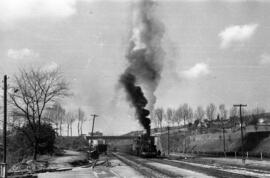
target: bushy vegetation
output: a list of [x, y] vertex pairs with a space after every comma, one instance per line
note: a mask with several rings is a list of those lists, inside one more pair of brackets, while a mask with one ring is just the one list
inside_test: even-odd
[[[14, 129], [8, 134], [7, 141], [7, 160], [9, 165], [22, 161], [24, 159], [28, 159], [32, 157], [34, 153], [34, 147], [32, 139], [33, 141], [34, 134], [28, 123], [27, 125]], [[40, 136], [39, 134], [40, 140], [38, 146], [38, 154], [42, 155], [43, 154], [53, 154], [55, 149], [54, 145], [56, 136], [56, 132], [55, 131], [51, 125], [46, 123], [42, 123], [40, 126], [39, 131], [40, 129]]]
[[88, 142], [85, 138], [81, 136], [77, 137], [64, 137], [60, 136], [56, 138], [56, 147], [59, 149], [65, 150], [69, 150], [82, 151], [88, 148], [89, 147], [89, 143]]

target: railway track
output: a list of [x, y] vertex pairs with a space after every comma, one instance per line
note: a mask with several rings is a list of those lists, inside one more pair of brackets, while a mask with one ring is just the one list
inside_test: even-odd
[[150, 178], [163, 178], [178, 177], [182, 177], [177, 175], [164, 171], [158, 170], [154, 167], [146, 164], [147, 160], [142, 158], [136, 157], [134, 156], [121, 153], [112, 153], [113, 155], [114, 156], [129, 166], [133, 168], [139, 172], [143, 175]]
[[231, 163], [221, 162], [211, 160], [203, 159], [198, 159], [194, 158], [196, 159], [184, 160], [174, 160], [172, 159], [173, 162], [177, 162], [186, 164], [195, 165], [202, 167], [214, 168], [215, 169], [230, 172], [234, 173], [235, 172], [242, 174], [260, 177], [270, 177], [270, 169], [265, 166], [261, 165], [261, 166], [254, 164], [250, 164], [248, 163], [244, 165], [240, 164], [235, 164]]
[[253, 175], [246, 174], [243, 174], [237, 173], [237, 171], [234, 172], [227, 169], [225, 170], [218, 168], [214, 166], [205, 165], [201, 164], [196, 164], [188, 162], [175, 160], [161, 159], [151, 159], [151, 161], [152, 161], [164, 164], [189, 170], [191, 170], [209, 175], [210, 176], [220, 178], [250, 178], [257, 177], [259, 176], [255, 176], [255, 172]]
[[128, 165], [132, 167], [145, 176], [148, 177], [188, 177], [189, 174], [193, 175], [193, 177], [207, 177], [230, 178], [236, 178], [234, 177], [240, 178], [263, 177], [270, 177], [270, 172], [259, 172], [255, 170], [250, 170], [248, 169], [244, 170], [240, 168], [234, 167], [227, 167], [227, 168], [210, 165], [194, 163], [190, 162], [175, 160], [163, 159], [159, 159], [155, 158], [149, 159], [140, 158], [135, 156], [129, 155], [122, 153], [114, 153], [113, 155]]

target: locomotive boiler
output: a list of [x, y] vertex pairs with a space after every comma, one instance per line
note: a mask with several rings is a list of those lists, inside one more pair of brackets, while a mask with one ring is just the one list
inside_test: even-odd
[[153, 136], [149, 136], [148, 134], [144, 134], [140, 136], [139, 136], [133, 140], [132, 149], [132, 154], [137, 155], [135, 156], [146, 157], [156, 157], [157, 155], [157, 151], [155, 143], [155, 137]]

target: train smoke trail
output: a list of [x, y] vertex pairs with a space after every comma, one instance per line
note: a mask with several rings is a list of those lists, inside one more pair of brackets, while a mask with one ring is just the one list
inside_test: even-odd
[[[124, 87], [127, 93], [127, 98], [132, 104], [135, 108], [137, 117], [142, 125], [146, 130], [149, 135], [150, 133], [150, 122], [149, 116], [150, 112], [145, 108], [146, 106], [151, 110], [153, 109], [155, 104], [156, 100], [154, 93], [159, 83], [161, 76], [162, 66], [164, 53], [161, 47], [161, 41], [164, 31], [163, 25], [159, 22], [155, 16], [154, 9], [155, 3], [150, 0], [141, 0], [135, 7], [133, 13], [133, 25], [132, 34], [127, 53], [126, 57], [129, 63], [129, 64], [125, 71], [120, 78], [120, 82]], [[147, 100], [144, 94], [141, 87], [143, 85], [146, 91], [147, 95]]]

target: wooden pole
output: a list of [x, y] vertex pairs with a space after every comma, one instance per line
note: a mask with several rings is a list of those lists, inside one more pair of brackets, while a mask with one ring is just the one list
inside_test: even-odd
[[222, 126], [223, 140], [223, 145], [224, 157], [226, 157], [226, 148], [225, 135], [225, 130], [223, 121], [223, 117], [221, 117]]
[[245, 164], [244, 150], [243, 143], [243, 124], [242, 113], [242, 109], [241, 111], [242, 107], [247, 107], [247, 105], [239, 104], [237, 105], [232, 105], [235, 107], [239, 107], [239, 110], [240, 114], [239, 112], [240, 116], [241, 128], [241, 149], [242, 159], [242, 163]]
[[6, 155], [7, 157], [6, 153], [7, 149], [6, 138], [7, 120], [7, 75], [4, 75], [4, 99], [3, 103], [4, 107], [4, 112], [3, 129], [3, 163], [2, 167], [3, 166], [2, 170], [3, 172], [2, 174], [4, 178], [8, 177], [7, 176], [6, 165]]
[[168, 135], [167, 133], [168, 138], [167, 139], [168, 143], [167, 141], [168, 152], [168, 156], [170, 153], [170, 144], [169, 131], [169, 126], [167, 127]]
[[93, 144], [93, 135], [95, 120], [95, 118], [99, 116], [95, 114], [94, 114], [90, 116], [93, 116], [92, 129], [91, 133], [91, 137], [90, 148], [92, 148]]

